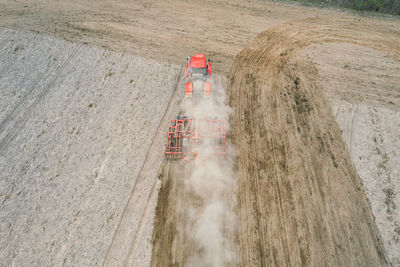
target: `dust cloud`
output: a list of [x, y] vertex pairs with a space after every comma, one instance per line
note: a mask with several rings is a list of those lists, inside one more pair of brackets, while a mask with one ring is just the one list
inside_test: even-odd
[[[192, 152], [198, 154], [190, 164], [191, 171], [189, 177], [184, 177], [186, 190], [193, 200], [184, 204], [187, 212], [186, 224], [182, 227], [193, 246], [192, 252], [185, 265], [190, 266], [234, 266], [237, 262], [235, 250], [235, 235], [238, 223], [234, 211], [236, 200], [235, 192], [236, 184], [233, 168], [233, 147], [227, 143], [228, 158], [215, 156], [214, 146], [209, 139], [205, 139], [198, 145], [192, 147]], [[224, 120], [227, 133], [229, 129], [229, 117], [232, 111], [230, 107], [226, 105], [226, 96], [224, 86], [224, 82], [221, 78], [217, 77], [211, 81], [212, 97], [205, 97], [193, 98], [183, 103], [184, 114], [191, 118], [196, 119], [198, 132], [207, 131], [207, 120]], [[194, 90], [202, 91], [198, 84], [194, 84]]]

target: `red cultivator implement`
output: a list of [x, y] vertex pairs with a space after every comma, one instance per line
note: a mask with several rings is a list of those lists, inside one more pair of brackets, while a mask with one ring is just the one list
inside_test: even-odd
[[225, 157], [227, 155], [226, 148], [226, 135], [225, 120], [196, 120], [178, 116], [178, 118], [174, 120], [170, 120], [169, 127], [168, 137], [165, 154], [167, 159], [189, 159], [197, 156], [196, 145], [208, 146], [212, 147], [213, 151], [212, 154]]
[[[198, 155], [207, 158], [215, 156], [227, 157], [226, 146], [226, 126], [224, 120], [210, 119], [190, 119], [185, 116], [182, 117], [178, 116], [177, 119], [170, 120], [169, 125], [168, 137], [166, 146], [165, 157], [168, 159], [193, 159]], [[187, 59], [186, 74], [187, 81], [185, 87], [185, 97], [211, 96], [211, 87], [209, 81], [211, 74], [211, 61], [207, 60], [205, 54], [197, 54]], [[191, 101], [194, 103], [197, 101]]]
[[186, 77], [188, 80], [185, 86], [185, 97], [193, 97], [194, 82], [199, 81], [201, 85], [198, 86], [201, 88], [196, 88], [194, 92], [202, 90], [203, 92], [203, 96], [211, 96], [211, 87], [208, 81], [211, 75], [211, 63], [209, 59], [207, 61], [205, 54], [200, 54], [198, 53], [191, 57], [188, 57], [187, 61], [186, 72]]

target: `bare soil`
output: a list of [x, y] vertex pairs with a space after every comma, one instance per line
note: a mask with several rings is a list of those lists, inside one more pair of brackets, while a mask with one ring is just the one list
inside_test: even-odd
[[[238, 55], [230, 74], [231, 84], [228, 89], [231, 104], [234, 109], [232, 139], [239, 151], [238, 164], [239, 174], [239, 214], [242, 226], [239, 236], [240, 242], [244, 265], [316, 265], [386, 265], [385, 252], [360, 180], [352, 164], [338, 127], [324, 94], [316, 68], [312, 62], [303, 59], [299, 53], [313, 43], [334, 42], [354, 43], [372, 48], [378, 47], [398, 60], [398, 42], [390, 38], [383, 40], [386, 32], [373, 26], [349, 25], [346, 21], [309, 19], [280, 25], [262, 33], [245, 49]], [[356, 34], [361, 26], [365, 34]]]
[[[151, 60], [69, 42], [46, 36], [1, 28], [0, 33], [1, 50], [0, 77], [0, 236], [0, 266], [100, 265], [117, 257], [118, 261], [126, 261], [128, 252], [136, 256], [134, 262], [139, 266], [150, 262], [153, 213], [157, 197], [157, 177], [162, 160], [163, 142], [158, 129], [164, 130], [166, 126], [160, 126], [173, 99], [181, 73], [180, 66], [159, 63]], [[120, 240], [120, 235], [128, 233], [130, 238]], [[133, 210], [129, 209], [131, 202], [135, 203]], [[124, 227], [127, 221], [130, 227]], [[137, 249], [136, 243], [142, 244]]]
[[316, 63], [323, 89], [330, 103], [332, 111], [342, 131], [342, 137], [350, 153], [351, 159], [361, 179], [387, 253], [390, 264], [396, 266], [400, 264], [400, 209], [396, 203], [400, 203], [399, 159], [400, 141], [399, 137], [400, 121], [399, 101], [400, 96], [398, 88], [400, 83], [399, 62], [380, 51], [357, 45], [345, 43], [327, 43], [312, 45], [305, 50], [306, 57]]
[[176, 64], [183, 64], [187, 56], [202, 50], [213, 60], [215, 71], [227, 73], [235, 57], [242, 49], [248, 43], [260, 32], [282, 22], [310, 17], [341, 17], [345, 14], [325, 10], [315, 9], [282, 4], [266, 1], [230, 1], [226, 0], [218, 1], [181, 1], [177, 0], [157, 1], [134, 1], [122, 0], [111, 2], [105, 0], [95, 1], [80, 1], [74, 0], [57, 2], [46, 0], [18, 2], [7, 0], [0, 3], [0, 25], [5, 27], [22, 29], [45, 33], [64, 39], [103, 47], [122, 52], [128, 52]]
[[[236, 181], [234, 173], [233, 152], [228, 140], [227, 145], [227, 158], [215, 156], [213, 143], [208, 143], [203, 135], [201, 146], [186, 146], [186, 149], [191, 149], [198, 154], [195, 158], [180, 160], [165, 160], [160, 177], [165, 182], [160, 190], [155, 217], [155, 221], [153, 237], [153, 249], [152, 266], [239, 266], [239, 257], [237, 253], [237, 220], [235, 212], [236, 196]], [[229, 128], [228, 119], [231, 109], [226, 106], [225, 78], [214, 74], [211, 79], [212, 97], [206, 97], [198, 99], [193, 98], [186, 98], [182, 101], [181, 114], [198, 120], [202, 118], [216, 118], [225, 120], [225, 127]], [[198, 124], [198, 131], [209, 135], [213, 133], [204, 130], [204, 125]], [[186, 150], [186, 156], [190, 153]]]
[[180, 217], [173, 214], [174, 206], [182, 200], [177, 192], [180, 183], [167, 182], [163, 188], [157, 178], [161, 163], [167, 120], [174, 117], [183, 86], [182, 79], [176, 83], [185, 58], [194, 52], [203, 51], [213, 60], [213, 70], [228, 75], [229, 104], [234, 108], [231, 136], [238, 152], [237, 162], [239, 231], [237, 236], [241, 266], [277, 265], [399, 266], [399, 153], [399, 108], [400, 32], [399, 21], [391, 18], [363, 17], [333, 10], [321, 10], [266, 1], [113, 1], [4, 1], [0, 2], [1, 49], [0, 164], [0, 227], [0, 264], [5, 265], [149, 265], [150, 261], [152, 225], [157, 193], [160, 187], [153, 240], [153, 263], [181, 266], [185, 261], [185, 238], [174, 244], [177, 233], [176, 224]]

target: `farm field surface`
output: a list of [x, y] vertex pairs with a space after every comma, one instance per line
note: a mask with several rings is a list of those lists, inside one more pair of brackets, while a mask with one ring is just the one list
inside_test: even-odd
[[[74, 1], [5, 1], [0, 4], [0, 266], [68, 265], [103, 266], [286, 266], [396, 266], [400, 265], [400, 38], [400, 21], [395, 17], [375, 17], [331, 9], [319, 9], [266, 1]], [[197, 52], [205, 52], [213, 65], [212, 85], [219, 100], [214, 104], [225, 113], [228, 124], [229, 159], [219, 167], [227, 175], [204, 177], [204, 189], [221, 195], [217, 202], [230, 212], [215, 212], [223, 242], [214, 244], [216, 261], [206, 261], [209, 249], [193, 243], [187, 229], [198, 224], [186, 218], [195, 210], [202, 210], [206, 201], [188, 182], [195, 173], [197, 161], [192, 165], [163, 159], [169, 120], [175, 118], [184, 105], [185, 58]], [[205, 160], [205, 169], [217, 167]]]

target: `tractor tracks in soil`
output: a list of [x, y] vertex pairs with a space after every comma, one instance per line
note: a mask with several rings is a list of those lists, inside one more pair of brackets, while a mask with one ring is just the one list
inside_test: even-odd
[[[323, 95], [316, 67], [299, 56], [302, 50], [314, 43], [347, 43], [367, 47], [384, 53], [389, 57], [400, 60], [400, 32], [396, 21], [359, 16], [350, 16], [328, 10], [323, 11], [270, 3], [266, 6], [261, 2], [223, 1], [204, 3], [173, 1], [125, 5], [117, 1], [111, 8], [107, 1], [87, 1], [78, 11], [73, 3], [78, 1], [58, 3], [47, 1], [42, 5], [27, 9], [10, 1], [0, 19], [3, 26], [39, 31], [70, 40], [82, 42], [178, 63], [194, 50], [205, 51], [216, 60], [215, 68], [225, 73], [239, 51], [262, 30], [266, 29], [237, 56], [229, 78], [230, 105], [234, 108], [231, 136], [237, 150], [239, 239], [241, 264], [245, 266], [286, 266], [290, 265], [329, 266], [386, 266], [384, 251], [358, 176], [353, 167], [338, 127]], [[171, 262], [179, 266], [186, 254], [183, 239], [174, 224], [181, 215], [178, 211], [186, 203], [178, 201], [185, 198], [182, 187], [172, 184], [174, 176], [181, 175], [176, 164], [161, 163], [164, 136], [159, 132], [167, 129], [166, 118], [173, 118], [173, 112], [167, 115], [177, 94], [175, 87], [165, 115], [158, 128], [114, 234], [103, 263], [104, 266], [130, 264], [139, 254], [139, 240], [144, 236], [151, 209], [149, 204], [158, 191], [157, 177], [159, 164], [163, 166], [163, 174], [168, 177], [159, 193], [153, 240], [159, 238], [153, 249], [152, 266], [167, 266]], [[49, 86], [42, 91], [35, 89], [24, 98], [0, 125], [0, 155], [6, 148], [51, 88]], [[190, 10], [199, 8], [197, 27], [184, 23], [193, 19]], [[138, 195], [139, 191], [150, 192], [145, 196]], [[345, 126], [352, 127], [352, 118]], [[151, 162], [155, 162], [155, 170], [151, 169]], [[237, 17], [241, 20], [226, 20]]]
[[357, 104], [353, 104], [352, 107], [351, 117], [349, 118], [348, 129], [348, 135], [347, 140], [348, 148], [349, 152], [352, 148], [353, 144], [353, 128], [355, 115], [357, 112], [358, 106]]
[[189, 202], [193, 200], [188, 196], [184, 181], [188, 176], [190, 172], [188, 163], [184, 163], [180, 161], [169, 161], [165, 160], [162, 174], [163, 178], [163, 184], [160, 190], [155, 217], [153, 237], [153, 249], [151, 266], [183, 266], [187, 260], [188, 254], [192, 249], [193, 245], [185, 234], [187, 220], [185, 220], [187, 213], [184, 207], [190, 205]]
[[[327, 42], [350, 43], [381, 50], [395, 59], [399, 59], [399, 44], [395, 39], [399, 37], [399, 32], [391, 32], [392, 38], [382, 38], [391, 35], [373, 24], [367, 25], [338, 20], [307, 19], [279, 25], [263, 32], [238, 55], [231, 70], [228, 92], [234, 112], [232, 120], [232, 141], [238, 151], [238, 210], [240, 223], [239, 240], [242, 266], [291, 266], [296, 265], [319, 266], [383, 266], [387, 264], [384, 249], [359, 177], [355, 170], [337, 124], [323, 92], [316, 67], [302, 56], [302, 50], [314, 43]], [[351, 130], [356, 110], [356, 105], [351, 110], [353, 114], [348, 122], [349, 135], [344, 137], [351, 142]]]
[[30, 117], [34, 109], [45, 97], [49, 93], [52, 86], [53, 86], [74, 57], [78, 54], [82, 44], [74, 43], [72, 48], [70, 48], [70, 54], [66, 53], [66, 48], [64, 48], [58, 57], [58, 59], [62, 58], [67, 55], [64, 61], [58, 61], [63, 63], [58, 64], [48, 70], [41, 78], [24, 96], [16, 105], [7, 117], [0, 123], [0, 137], [3, 136], [0, 142], [0, 153], [3, 153], [7, 146], [13, 139], [29, 117]]
[[[158, 192], [157, 188], [158, 176], [160, 170], [157, 166], [161, 166], [162, 154], [164, 147], [164, 140], [169, 119], [176, 113], [176, 103], [179, 99], [180, 93], [178, 89], [182, 78], [183, 66], [177, 74], [176, 81], [166, 110], [163, 117], [158, 125], [156, 133], [153, 137], [151, 145], [131, 192], [122, 214], [118, 225], [113, 236], [111, 244], [104, 259], [103, 266], [132, 266], [137, 257], [136, 252], [143, 233], [149, 227], [148, 223], [152, 221], [152, 214], [150, 204], [150, 199], [156, 198]], [[143, 196], [138, 192], [148, 192], [148, 195]]]
[[[237, 236], [233, 229], [237, 222], [233, 212], [235, 200], [234, 194], [235, 184], [230, 156], [226, 159], [215, 158], [203, 160], [200, 155], [197, 159], [183, 160], [165, 160], [161, 174], [163, 181], [157, 202], [153, 235], [153, 249], [151, 266], [222, 266], [221, 262], [230, 266], [238, 266], [235, 255]], [[220, 111], [214, 105], [225, 105], [225, 100], [224, 83], [224, 77], [214, 74], [213, 93], [217, 103], [205, 101], [200, 103], [214, 111], [216, 117], [226, 111]], [[204, 239], [208, 239], [210, 243], [206, 246]], [[209, 247], [213, 248], [213, 252], [209, 253]], [[216, 207], [223, 210], [215, 211]], [[211, 162], [218, 163], [214, 166]], [[201, 145], [207, 146], [206, 142]], [[227, 151], [232, 152], [229, 147]], [[209, 235], [210, 237], [203, 237]]]
[[[237, 151], [238, 201], [237, 211], [240, 223], [238, 235], [240, 266], [296, 266], [300, 265], [315, 266], [383, 266], [387, 264], [384, 249], [359, 177], [353, 165], [339, 129], [322, 89], [316, 67], [301, 54], [304, 49], [315, 43], [350, 43], [377, 49], [396, 59], [400, 59], [398, 37], [400, 32], [380, 29], [372, 23], [366, 25], [345, 20], [309, 18], [279, 25], [259, 34], [236, 58], [228, 78], [228, 92], [230, 104], [234, 111], [231, 120], [231, 139]], [[179, 225], [185, 224], [179, 212], [182, 199], [177, 196], [183, 184], [176, 173], [170, 173], [168, 182], [160, 189], [154, 228], [152, 266], [182, 266], [186, 264], [189, 244], [179, 232]], [[175, 171], [178, 163], [174, 162], [169, 171]], [[348, 122], [348, 127], [352, 127], [353, 119]]]

